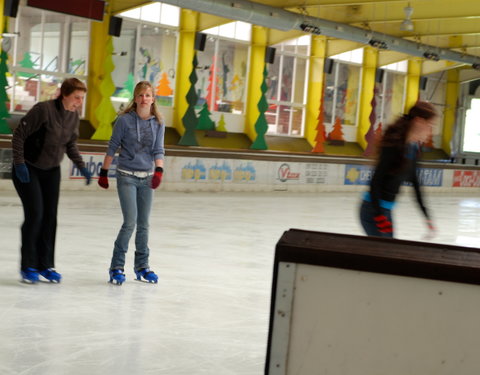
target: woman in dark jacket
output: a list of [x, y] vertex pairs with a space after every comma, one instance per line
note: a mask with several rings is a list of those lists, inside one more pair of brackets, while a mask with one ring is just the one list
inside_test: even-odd
[[425, 142], [431, 134], [437, 115], [432, 104], [425, 102], [417, 102], [409, 111], [407, 115], [401, 117], [387, 128], [380, 142], [379, 158], [370, 185], [370, 190], [364, 193], [360, 214], [361, 223], [367, 235], [385, 237], [393, 237], [392, 210], [401, 185], [405, 182], [409, 182], [413, 185], [418, 203], [425, 217], [428, 228], [434, 230], [429, 214], [424, 204], [417, 176], [417, 161], [420, 151], [421, 144]]
[[86, 168], [77, 146], [79, 119], [78, 111], [81, 110], [86, 90], [85, 84], [76, 78], [68, 78], [61, 84], [60, 95], [57, 99], [38, 103], [23, 117], [14, 132], [12, 140], [13, 158], [14, 163], [12, 177], [15, 188], [22, 202], [24, 213], [24, 222], [21, 229], [22, 244], [21, 249], [21, 275], [24, 282], [33, 283], [37, 282], [41, 276], [52, 282], [60, 282], [62, 276], [54, 269], [54, 256], [60, 181], [60, 164], [65, 153], [79, 169], [89, 185], [91, 176]]

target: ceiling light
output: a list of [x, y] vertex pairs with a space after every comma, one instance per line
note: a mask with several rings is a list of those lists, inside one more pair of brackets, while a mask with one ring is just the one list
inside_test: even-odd
[[411, 22], [411, 17], [413, 13], [413, 9], [409, 4], [408, 6], [404, 8], [405, 18], [402, 23], [401, 22], [400, 29], [403, 31], [413, 31], [414, 29], [414, 25], [412, 21]]
[[474, 63], [473, 65], [472, 63], [472, 68], [476, 70], [480, 70], [480, 63]]
[[426, 59], [435, 61], [439, 61], [440, 59], [438, 54], [433, 52], [426, 51], [423, 55]]
[[376, 48], [381, 49], [387, 49], [388, 47], [387, 43], [383, 41], [375, 39], [371, 39], [369, 42], [370, 45]]
[[321, 32], [320, 28], [314, 25], [306, 24], [307, 23], [302, 23], [300, 26], [301, 29], [305, 32], [306, 32], [319, 35]]

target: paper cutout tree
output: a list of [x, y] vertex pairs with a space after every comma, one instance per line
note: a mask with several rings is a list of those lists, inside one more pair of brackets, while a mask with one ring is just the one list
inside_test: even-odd
[[324, 121], [325, 114], [324, 107], [324, 96], [326, 81], [324, 77], [320, 103], [319, 114], [317, 118], [317, 124], [316, 128], [317, 132], [315, 139], [315, 145], [311, 152], [320, 153], [324, 152], [324, 143], [326, 139]]
[[220, 132], [227, 132], [225, 125], [225, 121], [223, 113], [220, 117], [219, 121], [217, 122], [217, 126], [216, 130]]
[[[21, 67], [30, 69], [34, 69], [36, 64], [32, 60], [31, 56], [29, 52], [25, 52], [23, 56], [23, 59], [18, 63]], [[20, 72], [16, 74], [21, 77], [30, 78], [35, 76], [35, 74], [34, 73]]]
[[173, 90], [170, 86], [170, 81], [168, 80], [168, 76], [166, 72], [163, 72], [160, 79], [158, 83], [156, 94], [158, 96], [170, 96], [173, 94]]
[[206, 102], [205, 102], [199, 114], [197, 125], [197, 129], [200, 130], [215, 130], [215, 125], [214, 121], [211, 120], [210, 116], [211, 114], [209, 110], [208, 111], [208, 106]]
[[123, 88], [116, 96], [129, 99], [133, 98], [134, 89], [135, 85], [133, 73], [129, 73], [127, 77], [127, 79], [123, 84]]
[[2, 49], [0, 56], [0, 134], [11, 134], [12, 132], [6, 120], [7, 118], [11, 117], [8, 111], [7, 104], [9, 100], [6, 88], [8, 86], [8, 82], [6, 78], [6, 74], [8, 73], [8, 64], [7, 66], [8, 57], [7, 53]]
[[256, 138], [250, 147], [251, 149], [264, 150], [268, 149], [265, 138], [265, 135], [268, 129], [268, 124], [265, 115], [265, 113], [268, 108], [268, 103], [265, 94], [268, 88], [266, 83], [266, 79], [268, 74], [266, 63], [265, 65], [263, 75], [263, 80], [261, 86], [261, 96], [257, 106], [259, 110], [259, 116], [255, 124], [255, 129], [257, 134]]
[[186, 98], [188, 105], [187, 109], [184, 116], [182, 118], [182, 122], [184, 126], [185, 131], [178, 143], [179, 145], [190, 146], [196, 146], [198, 145], [195, 134], [195, 130], [197, 126], [198, 119], [195, 110], [195, 106], [197, 102], [198, 98], [195, 88], [195, 84], [198, 79], [196, 73], [196, 68], [198, 64], [196, 53], [194, 53], [192, 64], [192, 71], [189, 77], [190, 85], [189, 91], [187, 93]]
[[365, 156], [370, 156], [374, 153], [376, 141], [375, 130], [375, 126], [377, 118], [376, 113], [376, 98], [378, 91], [375, 84], [373, 97], [371, 101], [371, 111], [369, 117], [370, 126], [367, 132], [364, 137], [367, 143], [367, 146], [363, 154]]
[[332, 131], [331, 131], [328, 136], [330, 146], [331, 145], [339, 146], [344, 145], [345, 141], [343, 137], [343, 134], [341, 120], [339, 117], [337, 117], [334, 124]]
[[99, 86], [99, 90], [101, 94], [102, 98], [99, 105], [95, 110], [95, 115], [98, 121], [98, 126], [91, 138], [97, 140], [109, 140], [112, 134], [113, 123], [117, 115], [110, 98], [115, 93], [115, 86], [112, 79], [111, 74], [115, 67], [112, 60], [113, 46], [112, 38], [110, 35], [107, 39], [106, 48], [106, 55], [104, 61], [103, 69], [104, 73], [103, 78]]

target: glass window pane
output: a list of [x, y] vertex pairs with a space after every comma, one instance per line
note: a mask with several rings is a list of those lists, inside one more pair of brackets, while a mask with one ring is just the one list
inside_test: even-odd
[[360, 69], [359, 67], [347, 64], [339, 64], [338, 76], [338, 80], [336, 84], [337, 92], [335, 107], [335, 120], [339, 118], [344, 125], [356, 125], [356, 117], [358, 102], [359, 81], [360, 73]]
[[179, 7], [167, 4], [161, 4], [160, 23], [165, 25], [174, 26], [179, 26], [180, 11]]
[[290, 56], [282, 56], [283, 63], [281, 75], [281, 86], [280, 101], [291, 101], [292, 95], [292, 81], [293, 77], [294, 57]]
[[87, 71], [87, 68], [86, 64], [88, 56], [89, 50], [89, 38], [88, 21], [77, 21], [72, 23], [71, 27], [70, 48], [70, 55], [68, 61], [68, 73], [72, 74], [81, 75], [85, 75]]
[[292, 116], [291, 135], [302, 135], [303, 123], [304, 113], [304, 109], [301, 107], [292, 107]]
[[217, 107], [216, 100], [213, 100], [214, 97], [218, 97], [218, 85], [214, 83], [215, 72], [214, 74], [216, 61], [215, 56], [216, 40], [208, 36], [204, 52], [197, 51], [197, 58], [198, 64], [196, 74], [197, 72], [197, 78], [196, 89], [199, 97], [198, 100], [198, 105], [201, 106], [206, 102], [208, 103], [208, 107], [210, 111], [216, 110]]
[[158, 23], [160, 22], [160, 8], [161, 4], [157, 2], [149, 4], [148, 4], [141, 7], [141, 20], [149, 22]]
[[124, 17], [135, 19], [140, 19], [141, 12], [141, 8], [136, 8], [131, 10], [130, 10], [120, 13], [119, 16]]
[[41, 45], [41, 23], [42, 21], [41, 12], [34, 8], [25, 7], [21, 7], [20, 18], [18, 24], [18, 31], [22, 37], [16, 38], [17, 46], [16, 66], [32, 69], [40, 69]]
[[279, 100], [279, 95], [278, 91], [279, 87], [279, 77], [280, 59], [278, 55], [275, 59], [273, 64], [267, 64], [267, 89], [266, 96], [267, 100]]
[[62, 39], [66, 37], [64, 30], [64, 22], [66, 17], [63, 15], [45, 12], [45, 18], [43, 26], [43, 41], [42, 68], [40, 69], [51, 71], [60, 71], [62, 53], [61, 48], [64, 44]]
[[122, 32], [120, 37], [112, 38], [114, 50], [114, 54], [112, 58], [115, 68], [111, 75], [116, 88], [114, 95], [115, 99], [112, 99], [112, 103], [116, 109], [120, 109], [127, 102], [132, 98], [136, 74], [135, 69], [135, 50], [137, 30], [137, 25], [139, 24], [124, 19], [122, 26]]
[[237, 23], [236, 21], [236, 27], [235, 38], [239, 40], [248, 41], [250, 41], [251, 37], [251, 24], [243, 22], [238, 21]]
[[478, 126], [480, 115], [480, 99], [474, 97], [471, 101], [470, 109], [466, 110], [465, 125], [462, 149], [463, 152], [480, 152], [480, 127]]
[[338, 64], [337, 60], [332, 63], [334, 64], [331, 74], [326, 74], [325, 77], [324, 105], [324, 120], [326, 124], [333, 124], [334, 108], [334, 99], [336, 90], [335, 89], [335, 76]]
[[234, 112], [239, 113], [243, 112], [243, 107], [245, 90], [246, 74], [246, 69], [248, 54], [248, 46], [230, 41], [219, 40], [217, 64], [218, 64], [216, 71], [217, 72], [218, 92], [217, 98], [218, 102], [218, 111], [225, 112]]
[[12, 89], [10, 96], [13, 100], [13, 110], [17, 112], [26, 112], [32, 108], [34, 104], [38, 101], [38, 90], [39, 80], [37, 75], [26, 73], [18, 72], [15, 78], [15, 85]]
[[221, 36], [234, 39], [233, 38], [235, 37], [235, 23], [233, 22], [232, 22], [219, 26], [219, 36]]
[[298, 58], [296, 59], [295, 82], [294, 94], [293, 103], [304, 103], [305, 89], [307, 74], [307, 59]]

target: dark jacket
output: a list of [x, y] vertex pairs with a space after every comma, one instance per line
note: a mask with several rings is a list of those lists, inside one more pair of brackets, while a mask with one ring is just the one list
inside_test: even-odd
[[77, 144], [79, 119], [78, 113], [65, 110], [60, 98], [58, 99], [37, 103], [20, 121], [13, 134], [12, 143], [14, 165], [26, 162], [36, 167], [44, 170], [59, 166], [65, 154], [73, 161], [78, 168], [83, 168], [85, 165], [79, 152]]
[[[370, 188], [370, 195], [371, 201], [376, 211], [377, 215], [381, 214], [380, 204], [379, 200], [394, 202], [401, 186], [403, 182], [408, 182], [413, 185], [415, 192], [417, 201], [424, 215], [428, 218], [427, 208], [424, 205], [417, 175], [417, 165], [418, 149], [414, 149], [412, 145], [406, 145], [407, 149], [403, 150], [393, 147], [383, 147], [380, 154], [379, 161], [371, 181]], [[398, 161], [404, 161], [401, 163]]]

